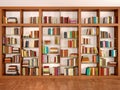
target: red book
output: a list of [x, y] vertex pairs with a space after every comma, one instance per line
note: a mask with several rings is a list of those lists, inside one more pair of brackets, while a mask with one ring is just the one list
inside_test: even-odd
[[44, 16], [44, 23], [47, 23], [47, 16]]

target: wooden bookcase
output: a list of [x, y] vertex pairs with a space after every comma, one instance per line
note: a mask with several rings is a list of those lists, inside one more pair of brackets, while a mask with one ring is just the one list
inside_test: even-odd
[[20, 76], [22, 77], [27, 76], [38, 76], [42, 77], [46, 76], [55, 77], [70, 77], [68, 76], [77, 77], [84, 77], [89, 76], [87, 77], [106, 76], [104, 77], [119, 76], [120, 74], [120, 59], [119, 61], [120, 55], [120, 35], [119, 37], [120, 29], [120, 7], [0, 7], [0, 76], [11, 76], [15, 77]]

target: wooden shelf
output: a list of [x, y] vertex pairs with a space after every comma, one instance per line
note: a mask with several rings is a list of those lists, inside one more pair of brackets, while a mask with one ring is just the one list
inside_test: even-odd
[[118, 26], [118, 24], [81, 24], [81, 26], [89, 26], [87, 27], [91, 26], [93, 27], [96, 26], [94, 27], [98, 26], [103, 27], [107, 27], [112, 26], [110, 27]]
[[[120, 48], [119, 40], [120, 38], [119, 34], [120, 32], [120, 24], [119, 20], [120, 16], [120, 7], [0, 7], [0, 21], [1, 19], [0, 28], [0, 43], [2, 43], [4, 38], [2, 37], [5, 36], [11, 36], [9, 37], [19, 36], [20, 38], [20, 44], [18, 44], [21, 52], [22, 49], [36, 50], [37, 57], [22, 57], [22, 52], [20, 53], [1, 53], [0, 56], [1, 61], [0, 62], [0, 77], [11, 78], [38, 78], [71, 78], [83, 79], [96, 78], [115, 78], [120, 76], [120, 54], [119, 56]], [[81, 65], [84, 64], [97, 64], [99, 63], [87, 62], [81, 62], [81, 57], [85, 55], [86, 56], [88, 56], [91, 60], [89, 61], [92, 61], [92, 55], [99, 55], [100, 57], [100, 51], [101, 49], [110, 50], [108, 49], [113, 49], [117, 50], [118, 54], [115, 58], [113, 57], [104, 57], [102, 58], [115, 59], [113, 60], [119, 63], [114, 67], [112, 68], [116, 69], [113, 71], [118, 75], [102, 76], [91, 76], [81, 75], [82, 68]], [[49, 56], [51, 60], [57, 57], [52, 57], [57, 55], [61, 56], [59, 57], [60, 60], [65, 59], [73, 59], [73, 58], [69, 56], [72, 54], [72, 52], [75, 57], [77, 52], [78, 56], [77, 54], [78, 71], [78, 76], [66, 76], [62, 75], [58, 76], [42, 76], [43, 68], [42, 66], [45, 64], [61, 64], [59, 63], [42, 63], [42, 59], [43, 59], [42, 55], [47, 55], [47, 61]], [[23, 75], [17, 76], [6, 76], [2, 74], [7, 70], [5, 70], [6, 68], [3, 62], [4, 58], [9, 56], [13, 57], [14, 54], [20, 54], [20, 74], [22, 74], [22, 68], [21, 68], [24, 58], [37, 58], [39, 63], [39, 67], [38, 72], [39, 76], [21, 76]], [[84, 15], [82, 15], [84, 12], [96, 14], [92, 16], [91, 15], [93, 14], [87, 15], [84, 18], [90, 17], [90, 18], [95, 16], [99, 19], [101, 19], [101, 12], [104, 12], [102, 11], [109, 12], [110, 12], [110, 15], [105, 15], [106, 17], [114, 15], [116, 17], [115, 23], [107, 24], [100, 23], [94, 24], [92, 20], [92, 24], [84, 24], [83, 25], [82, 20]], [[34, 12], [34, 11], [38, 13], [34, 15], [28, 15], [28, 20], [33, 18], [29, 18], [31, 17], [39, 17], [39, 23], [34, 24], [30, 23], [23, 23], [27, 21], [25, 17], [25, 12]], [[111, 32], [111, 29], [109, 31], [109, 28], [114, 29], [112, 33], [110, 34], [114, 34], [112, 38], [100, 38], [100, 34], [101, 28], [103, 29], [104, 27], [108, 29], [108, 32]], [[81, 53], [82, 47], [83, 46], [94, 46], [94, 44], [97, 48], [99, 53]], [[101, 48], [99, 44], [101, 40], [108, 40], [112, 42], [113, 40], [113, 45], [111, 45], [115, 47], [109, 48]], [[18, 33], [21, 35], [7, 35], [6, 33], [7, 29], [12, 27], [19, 27], [20, 32]], [[31, 39], [35, 40], [39, 40], [38, 45], [39, 43], [39, 47], [25, 47], [24, 43], [26, 44], [25, 40], [27, 41], [27, 39], [32, 41]], [[18, 22], [20, 23], [3, 23], [1, 22], [5, 22], [3, 17], [18, 17]], [[50, 50], [50, 47], [54, 47], [58, 47], [58, 50], [53, 48], [53, 52], [54, 52], [55, 49], [57, 53], [53, 53], [49, 53], [43, 54], [43, 50], [42, 45], [47, 46]], [[30, 31], [32, 31], [32, 30], [33, 27], [33, 31], [37, 28], [38, 28], [39, 38], [26, 38], [22, 36], [25, 34], [29, 36], [34, 35], [36, 34]], [[46, 30], [49, 27], [59, 27], [60, 31], [59, 30], [59, 35], [56, 34], [58, 30], [52, 29], [56, 35], [47, 35], [49, 30]], [[96, 38], [95, 39], [95, 41], [91, 41], [90, 44], [83, 44], [81, 43], [82, 41], [81, 37], [85, 37], [84, 36], [90, 39]], [[88, 28], [94, 28], [95, 30], [94, 34], [97, 34], [95, 35], [81, 35], [83, 34], [87, 34], [85, 33]], [[71, 36], [76, 34], [76, 33], [72, 32], [72, 33], [69, 31], [77, 31], [77, 32], [77, 38], [62, 38], [66, 35], [65, 34], [64, 32], [68, 32], [67, 35]], [[62, 49], [67, 49], [67, 55], [62, 55], [68, 57], [61, 57], [62, 56], [61, 51], [62, 53]], [[19, 16], [12, 14], [9, 16], [7, 12], [11, 12], [9, 13], [16, 12], [16, 11], [19, 12]], [[51, 44], [42, 44], [44, 43], [43, 41], [45, 40], [50, 40]], [[4, 50], [3, 49], [3, 44], [1, 44], [0, 47], [0, 51]], [[58, 21], [57, 20], [53, 18], [50, 17], [56, 17], [61, 19]], [[47, 16], [47, 22], [44, 18], [44, 16]], [[62, 22], [64, 23], [50, 23], [52, 22]], [[55, 13], [53, 14], [55, 15], [48, 14], [51, 12]], [[57, 17], [55, 12], [59, 14]], [[72, 12], [72, 15], [69, 14], [69, 12]], [[74, 23], [75, 22], [77, 17], [77, 23]], [[54, 44], [59, 42], [59, 45]], [[63, 39], [65, 43], [62, 43]], [[62, 64], [58, 66], [62, 67]], [[101, 67], [99, 66], [95, 65], [99, 68]], [[46, 23], [41, 23], [45, 21]], [[45, 28], [46, 31], [42, 29]], [[60, 38], [55, 38], [55, 37], [59, 37]], [[55, 40], [58, 39], [58, 42]], [[76, 42], [71, 42], [71, 41], [75, 41]], [[72, 47], [76, 47], [77, 48], [72, 48]], [[95, 49], [93, 48], [88, 48], [91, 49]], [[73, 15], [74, 13], [75, 11], [75, 15]], [[69, 22], [73, 22], [73, 23], [69, 23]], [[68, 43], [70, 46], [68, 47]], [[47, 14], [44, 13], [47, 12]], [[60, 18], [63, 17], [63, 21], [62, 18]], [[70, 42], [67, 41], [71, 40], [70, 41]], [[31, 43], [30, 42], [26, 42], [29, 43]], [[24, 29], [27, 28], [29, 29]], [[68, 33], [70, 32], [71, 34]], [[73, 44], [75, 43], [76, 45]], [[4, 46], [6, 45], [5, 43]], [[63, 45], [66, 44], [67, 44], [67, 45]], [[59, 72], [62, 73], [64, 72]]]
[[76, 27], [80, 25], [78, 24], [41, 24], [41, 26], [46, 27], [50, 27], [54, 26], [53, 27], [57, 26], [61, 27], [59, 26], [64, 27]]
[[3, 24], [0, 26], [7, 26], [5, 27], [9, 26], [13, 26], [12, 27], [16, 26], [21, 27], [19, 26], [28, 27], [39, 27], [39, 24]]

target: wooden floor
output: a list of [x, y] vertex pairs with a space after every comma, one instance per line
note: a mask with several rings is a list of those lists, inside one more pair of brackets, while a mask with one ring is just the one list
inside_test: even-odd
[[97, 79], [93, 78], [83, 79], [73, 78], [75, 79], [68, 78], [64, 79], [66, 78], [0, 78], [0, 90], [120, 90], [120, 78], [108, 78], [104, 79], [100, 78]]

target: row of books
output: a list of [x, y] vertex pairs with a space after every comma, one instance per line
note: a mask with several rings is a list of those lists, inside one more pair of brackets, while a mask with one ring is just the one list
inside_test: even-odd
[[18, 18], [16, 17], [7, 17], [3, 16], [3, 23], [18, 23]]
[[90, 44], [90, 40], [92, 39], [89, 38], [82, 38], [81, 40], [81, 44]]
[[86, 70], [86, 75], [89, 76], [98, 76], [98, 71], [99, 73], [98, 68], [99, 67], [87, 67]]
[[[58, 67], [55, 67], [43, 66], [43, 76], [48, 75], [52, 75], [57, 76], [61, 74], [59, 65]], [[77, 76], [78, 74], [78, 66], [74, 66], [76, 67], [65, 67], [64, 70], [63, 75], [68, 76]]]
[[50, 46], [49, 53], [54, 54], [60, 53], [59, 52], [59, 48], [55, 47], [51, 47]]
[[[60, 43], [60, 37], [56, 36], [55, 35], [54, 44], [59, 45]], [[42, 42], [46, 45], [49, 45], [53, 42], [50, 40], [45, 40]]]
[[20, 55], [15, 55], [11, 57], [5, 57], [4, 62], [7, 63], [20, 63]]
[[85, 35], [96, 35], [96, 31], [97, 32], [94, 28], [88, 28], [86, 31]]
[[107, 61], [107, 65], [113, 67], [117, 66], [117, 62], [113, 61], [109, 61], [108, 63]]
[[3, 45], [3, 53], [20, 53], [20, 48], [11, 46], [7, 46]]
[[112, 66], [113, 67], [117, 65], [117, 62], [113, 61], [106, 61], [108, 60], [104, 58], [100, 58], [99, 61], [99, 66], [103, 67]]
[[112, 41], [100, 41], [100, 47], [103, 48], [112, 48]]
[[99, 66], [104, 67], [108, 66], [107, 65], [107, 62], [105, 58], [100, 58], [99, 61]]
[[105, 31], [100, 31], [100, 34], [101, 38], [111, 38], [111, 34], [109, 32]]
[[42, 63], [60, 63], [60, 55], [51, 56], [49, 55], [43, 54], [42, 57]]
[[4, 40], [6, 41], [2, 41], [6, 43], [4, 44], [18, 44], [19, 43], [17, 39], [18, 38], [8, 37], [7, 36]]
[[117, 50], [113, 50], [115, 49], [111, 50], [100, 50], [100, 56], [103, 57], [116, 57], [117, 55]]
[[38, 24], [39, 22], [39, 17], [30, 17], [29, 19], [29, 23], [34, 24]]
[[58, 54], [59, 52], [59, 48], [55, 47], [50, 47], [50, 48], [47, 46], [43, 46], [43, 52], [42, 50], [43, 54], [48, 54], [49, 53], [54, 54]]
[[67, 31], [69, 32], [64, 32], [64, 38], [77, 38], [78, 36], [78, 32], [76, 31]]
[[92, 17], [84, 18], [84, 24], [97, 24], [98, 22], [98, 17], [94, 16]]
[[103, 19], [103, 22], [102, 23], [110, 24], [111, 23], [115, 23], [115, 17], [113, 16], [109, 16], [101, 18]]
[[31, 31], [29, 36], [31, 37], [29, 38], [39, 38], [39, 30], [34, 30], [36, 31]]
[[67, 23], [76, 24], [77, 23], [77, 19], [76, 18], [72, 18], [68, 17], [60, 16], [60, 18], [58, 17], [48, 16], [44, 16], [42, 20], [42, 23], [57, 24], [60, 23]]
[[27, 48], [32, 48], [39, 47], [39, 40], [27, 40], [25, 41], [24, 42], [24, 47]]
[[47, 46], [43, 46], [42, 51], [43, 54], [48, 54], [49, 52], [49, 47]]
[[42, 19], [42, 23], [43, 23], [56, 24], [60, 23], [59, 22], [59, 18], [57, 17], [47, 16], [43, 16]]
[[52, 27], [54, 28], [50, 27], [52, 28], [48, 28], [48, 35], [60, 35], [60, 28], [58, 27]]
[[61, 49], [60, 52], [60, 56], [63, 57], [68, 57], [68, 49]]
[[43, 76], [46, 75], [50, 75], [50, 70], [49, 66], [43, 66], [43, 72], [42, 70]]
[[39, 30], [34, 30], [36, 31], [31, 31], [29, 35], [27, 36], [24, 35], [23, 38], [39, 38]]
[[58, 66], [59, 67], [55, 67], [43, 66], [43, 76], [47, 75], [51, 75], [56, 76], [60, 75], [60, 67]]
[[99, 62], [99, 58], [101, 58], [97, 55], [92, 55], [92, 62], [94, 63], [98, 63]]
[[18, 66], [16, 65], [9, 65], [6, 73], [8, 75], [19, 75], [19, 73]]
[[78, 44], [77, 40], [68, 40], [68, 48], [77, 48], [78, 46], [78, 45], [77, 42]]
[[[81, 58], [81, 62], [84, 63], [89, 63], [90, 61], [89, 57], [87, 56], [82, 56]], [[97, 55], [92, 55], [92, 60], [90, 60], [94, 63], [98, 63], [99, 61], [99, 56]]]
[[76, 67], [65, 67], [64, 70], [64, 75], [67, 76], [78, 76], [78, 66], [74, 66]]
[[11, 29], [6, 31], [6, 35], [20, 35], [20, 31], [18, 27], [14, 27]]
[[77, 58], [78, 57], [78, 53], [70, 53], [69, 57], [70, 56], [72, 58]]
[[76, 24], [77, 23], [77, 19], [75, 18], [65, 17], [61, 16], [60, 19], [60, 23], [67, 23]]
[[30, 67], [28, 68], [38, 67], [38, 58], [33, 58], [31, 59], [27, 59], [23, 60], [22, 65], [22, 67]]
[[22, 75], [25, 76], [30, 76], [28, 75], [33, 76], [38, 76], [39, 75], [38, 72], [38, 68], [34, 68], [22, 67]]
[[110, 74], [110, 69], [107, 67], [100, 67], [99, 70], [99, 75], [102, 76], [109, 76]]
[[81, 53], [84, 54], [97, 54], [98, 52], [98, 51], [97, 47], [90, 47], [82, 46], [81, 49]]
[[22, 56], [23, 57], [36, 57], [38, 55], [36, 53], [38, 52], [31, 50], [21, 50]]
[[69, 58], [71, 59], [67, 59], [67, 66], [78, 66], [78, 58]]

